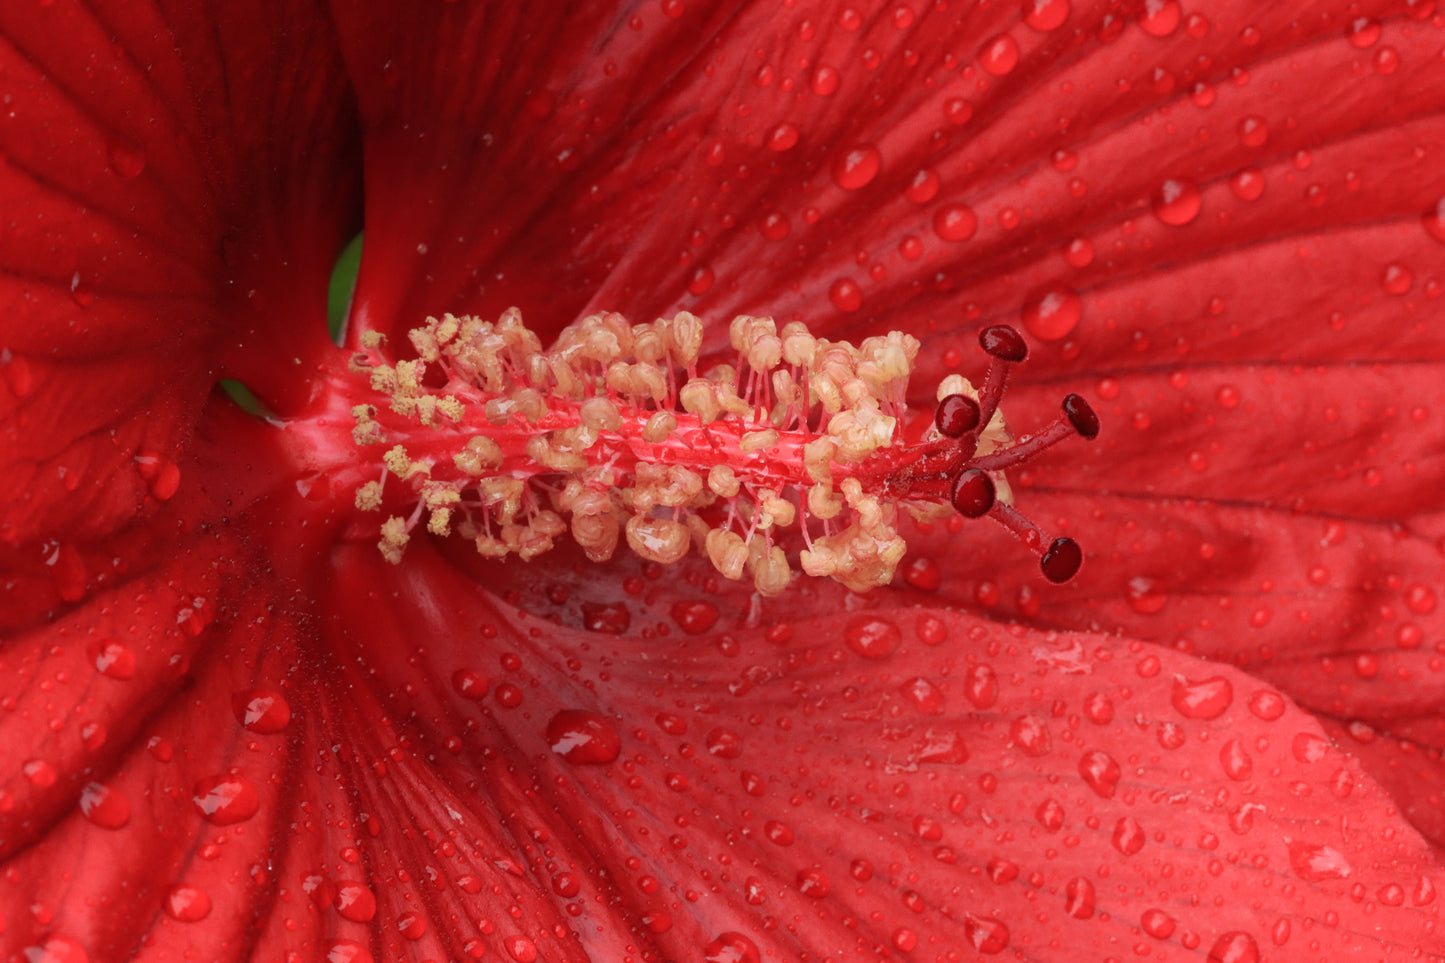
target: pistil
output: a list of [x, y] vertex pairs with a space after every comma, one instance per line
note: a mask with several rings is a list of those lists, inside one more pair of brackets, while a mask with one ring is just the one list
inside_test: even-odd
[[1068, 396], [1060, 422], [1014, 445], [998, 411], [1011, 368], [1027, 355], [1022, 336], [1004, 325], [986, 329], [979, 340], [992, 359], [981, 393], [956, 374], [939, 386], [934, 425], [919, 443], [902, 439], [908, 380], [920, 346], [913, 336], [895, 332], [854, 345], [816, 338], [798, 323], [777, 327], [770, 318], [739, 316], [729, 326], [737, 363], [698, 371], [703, 323], [689, 313], [636, 326], [613, 314], [595, 314], [565, 330], [549, 351], [512, 309], [495, 322], [444, 315], [409, 333], [415, 360], [388, 360], [384, 339], [371, 333], [352, 365], [381, 397], [354, 409], [356, 443], [378, 451], [376, 476], [356, 492], [358, 508], [393, 512], [381, 525], [380, 551], [396, 563], [424, 517], [430, 535], [467, 537], [485, 557], [536, 557], [567, 532], [594, 562], [609, 559], [623, 541], [642, 558], [671, 564], [696, 548], [728, 579], [750, 576], [756, 591], [772, 596], [786, 589], [794, 569], [787, 549], [801, 543], [795, 562], [806, 574], [831, 577], [858, 591], [889, 582], [906, 549], [898, 530], [899, 510], [930, 520], [956, 510], [970, 518], [989, 514], [1041, 555], [1044, 576], [1062, 582], [1076, 572], [1082, 555], [1069, 538], [1051, 541], [1014, 509], [1003, 472], [1071, 434], [1097, 435], [1098, 421], [1079, 396]]

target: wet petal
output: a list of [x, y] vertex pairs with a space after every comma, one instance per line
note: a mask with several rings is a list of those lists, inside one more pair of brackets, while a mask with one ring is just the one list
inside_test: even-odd
[[[853, 953], [957, 948], [1061, 960], [1128, 947], [1273, 953], [1389, 954], [1436, 948], [1441, 875], [1425, 844], [1400, 818], [1391, 799], [1288, 698], [1236, 670], [1120, 638], [1034, 632], [935, 610], [877, 610], [789, 624], [792, 636], [662, 633], [674, 593], [629, 600], [634, 626], [626, 635], [592, 634], [570, 624], [564, 603], [539, 595], [504, 604], [422, 544], [396, 569], [362, 544], [338, 547], [331, 576], [300, 595], [265, 580], [208, 629], [216, 655], [196, 661], [190, 691], [144, 729], [174, 742], [166, 762], [132, 738], [109, 785], [132, 801], [129, 823], [100, 832], [84, 801], [22, 855], [4, 885], [15, 944], [72, 938], [96, 957], [142, 935], [157, 952], [204, 946], [219, 959], [288, 948], [364, 947], [377, 960], [485, 950], [503, 959], [613, 958], [631, 946], [682, 958], [702, 947], [793, 954], [829, 945]], [[281, 695], [290, 714], [275, 732], [233, 713], [233, 696]], [[107, 931], [85, 921], [80, 894], [124, 892]], [[71, 880], [46, 879], [37, 867], [69, 856], [83, 839], [89, 859]], [[147, 886], [119, 890], [140, 851], [152, 853]], [[578, 752], [599, 735], [616, 751]], [[238, 803], [244, 817], [204, 812]], [[891, 637], [885, 654], [860, 639]], [[241, 948], [253, 912], [256, 942]]]
[[[203, 10], [188, 4], [125, 4], [122, 12], [103, 5], [24, 2], [0, 11], [0, 71], [10, 100], [0, 130], [0, 203], [6, 212], [0, 238], [0, 419], [4, 456], [0, 471], [0, 539], [12, 544], [44, 535], [71, 540], [101, 533], [171, 497], [180, 484], [175, 456], [220, 368], [280, 402], [296, 392], [294, 376], [277, 369], [275, 339], [292, 318], [282, 303], [286, 275], [327, 271], [355, 181], [336, 168], [352, 130], [338, 57], [314, 7], [250, 3]], [[326, 341], [319, 319], [314, 339], [291, 334], [293, 356], [308, 353]], [[265, 351], [264, 372], [242, 360]], [[325, 294], [312, 293], [318, 319]], [[227, 344], [216, 343], [224, 320]]]

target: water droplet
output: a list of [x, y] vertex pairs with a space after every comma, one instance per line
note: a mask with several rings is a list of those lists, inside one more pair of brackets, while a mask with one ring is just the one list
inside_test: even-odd
[[192, 802], [203, 817], [215, 825], [225, 826], [245, 821], [253, 816], [259, 809], [260, 801], [258, 792], [250, 780], [236, 773], [214, 775], [201, 780], [194, 785]]
[[775, 152], [783, 152], [789, 150], [797, 144], [800, 135], [797, 127], [790, 123], [780, 123], [769, 134], [766, 141], [768, 148]]
[[916, 677], [900, 685], [900, 689], [906, 699], [919, 711], [928, 715], [942, 714], [944, 706], [944, 697], [942, 691], [931, 681], [922, 677]]
[[1146, 840], [1145, 832], [1140, 824], [1131, 817], [1123, 817], [1118, 820], [1112, 834], [1111, 841], [1114, 848], [1120, 853], [1127, 856], [1135, 855], [1142, 850]]
[[1196, 186], [1191, 183], [1175, 179], [1170, 179], [1163, 182], [1153, 197], [1152, 205], [1155, 215], [1162, 223], [1172, 226], [1182, 226], [1194, 220], [1198, 215], [1202, 206], [1202, 196]]
[[24, 963], [89, 963], [89, 956], [80, 943], [62, 935], [52, 935], [43, 939], [40, 943], [26, 947], [21, 953]]
[[1186, 718], [1198, 720], [1213, 720], [1222, 715], [1233, 702], [1233, 689], [1228, 679], [1222, 676], [1214, 676], [1197, 682], [1180, 677], [1175, 678], [1171, 694], [1171, 702], [1175, 709]]
[[745, 935], [732, 931], [722, 933], [704, 947], [704, 960], [708, 963], [760, 963], [761, 958], [756, 944]]
[[147, 161], [146, 154], [143, 148], [113, 137], [107, 140], [107, 160], [109, 169], [118, 176], [124, 179], [131, 179], [140, 175], [145, 169]]
[[965, 938], [980, 954], [996, 954], [1002, 952], [1009, 944], [1010, 934], [1006, 925], [999, 920], [988, 917], [977, 917], [970, 913], [964, 913], [964, 928]]
[[92, 823], [105, 829], [120, 829], [129, 823], [131, 812], [128, 800], [120, 791], [97, 782], [90, 782], [83, 787], [79, 797], [78, 805], [83, 815]]
[[821, 96], [830, 96], [837, 91], [841, 82], [841, 76], [835, 68], [824, 64], [820, 64], [814, 68], [811, 83], [811, 87], [814, 93]]
[[1141, 927], [1152, 937], [1162, 940], [1168, 939], [1176, 929], [1176, 920], [1160, 909], [1152, 908], [1145, 911], [1141, 916]]
[[1085, 699], [1083, 704], [1084, 712], [1091, 722], [1100, 725], [1106, 725], [1114, 719], [1114, 706], [1112, 701], [1106, 696], [1097, 691], [1089, 694]]
[[1220, 936], [1213, 944], [1206, 963], [1259, 963], [1260, 958], [1257, 944], [1249, 934], [1238, 931], [1231, 931]]
[[257, 733], [270, 734], [282, 731], [290, 721], [291, 713], [289, 705], [282, 695], [272, 690], [256, 689], [232, 694], [233, 711], [239, 723], [246, 728]]
[[1074, 877], [1065, 886], [1065, 910], [1068, 915], [1076, 919], [1088, 919], [1093, 916], [1095, 909], [1095, 889], [1091, 881], [1083, 877]]
[[1292, 869], [1300, 878], [1310, 882], [1320, 882], [1325, 880], [1349, 878], [1352, 870], [1344, 854], [1331, 847], [1323, 845], [1314, 845], [1297, 840], [1288, 842], [1289, 859]]
[[1072, 288], [1060, 283], [1052, 283], [1036, 290], [1024, 300], [1021, 311], [1021, 319], [1024, 326], [1033, 336], [1045, 341], [1054, 341], [1062, 339], [1072, 333], [1080, 321], [1082, 310], [1082, 302], [1079, 296]]
[[965, 241], [974, 236], [977, 230], [977, 217], [970, 207], [960, 204], [948, 204], [939, 208], [935, 213], [933, 219], [933, 228], [936, 235], [943, 240], [953, 242]]
[[407, 911], [399, 915], [396, 925], [397, 929], [405, 939], [415, 941], [424, 937], [428, 929], [428, 925], [426, 917], [420, 913], [413, 911]]
[[464, 698], [475, 701], [483, 700], [489, 689], [489, 682], [487, 676], [480, 671], [472, 668], [463, 668], [455, 671], [451, 679], [453, 689]]
[[1269, 132], [1267, 122], [1257, 115], [1249, 115], [1239, 120], [1236, 126], [1236, 133], [1241, 144], [1248, 147], [1260, 147], [1267, 141]]
[[674, 603], [671, 608], [672, 618], [685, 633], [691, 635], [699, 635], [712, 629], [719, 617], [720, 613], [716, 605], [706, 600], [681, 600]]
[[814, 899], [821, 899], [827, 896], [831, 889], [831, 884], [829, 879], [821, 869], [815, 867], [799, 870], [796, 877], [796, 884], [799, 891], [804, 895]]
[[948, 122], [955, 126], [962, 126], [968, 123], [973, 117], [975, 108], [969, 100], [961, 97], [953, 97], [946, 100], [943, 105], [943, 113]]
[[901, 633], [896, 624], [888, 620], [872, 616], [856, 616], [848, 622], [844, 632], [844, 641], [851, 650], [863, 657], [871, 659], [880, 659], [891, 655], [897, 648], [901, 640]]
[[840, 277], [833, 281], [829, 289], [829, 300], [838, 310], [849, 313], [857, 311], [862, 305], [863, 300], [862, 291], [857, 282], [850, 278]]
[[905, 190], [906, 197], [915, 203], [924, 204], [936, 197], [941, 187], [941, 178], [937, 172], [931, 168], [922, 168], [915, 175]]
[[990, 665], [978, 664], [969, 667], [965, 672], [964, 691], [970, 702], [978, 709], [987, 709], [994, 705], [998, 698], [999, 688], [996, 674]]
[[1042, 757], [1051, 751], [1051, 736], [1047, 724], [1042, 720], [1032, 715], [1025, 715], [1014, 720], [1011, 725], [1010, 736], [1013, 743], [1026, 755], [1033, 757]]
[[1036, 808], [1035, 815], [1036, 821], [1046, 830], [1051, 833], [1059, 831], [1063, 826], [1066, 814], [1061, 804], [1053, 798], [1047, 798]]
[[1367, 17], [1358, 17], [1350, 22], [1346, 28], [1346, 36], [1350, 44], [1358, 49], [1365, 49], [1378, 42], [1382, 33], [1382, 27], [1378, 20]]
[[333, 899], [333, 903], [339, 915], [354, 922], [368, 922], [374, 918], [377, 906], [374, 894], [364, 883], [352, 880], [342, 880], [337, 883]]
[[54, 785], [58, 778], [58, 773], [54, 766], [44, 760], [32, 759], [23, 763], [21, 769], [27, 780], [37, 787], [46, 788]]
[[995, 77], [1002, 77], [1013, 71], [1020, 59], [1020, 49], [1016, 40], [1007, 33], [986, 40], [979, 54], [979, 62], [984, 71]]
[[1072, 267], [1081, 269], [1091, 264], [1095, 257], [1095, 248], [1093, 243], [1085, 238], [1074, 238], [1066, 246], [1063, 253], [1065, 261]]
[[759, 230], [767, 239], [776, 241], [784, 239], [790, 234], [791, 224], [788, 216], [776, 211], [771, 211], [764, 216], [759, 223]]
[[1421, 218], [1422, 225], [1429, 235], [1437, 241], [1445, 244], [1445, 195], [1441, 196], [1431, 208], [1422, 213]]
[[736, 759], [741, 755], [743, 746], [741, 737], [735, 732], [729, 729], [718, 727], [710, 731], [705, 738], [705, 744], [709, 753], [716, 757], [724, 759]]
[[1413, 272], [1406, 266], [1395, 262], [1386, 266], [1381, 273], [1380, 281], [1382, 289], [1389, 295], [1398, 296], [1408, 293], [1413, 284]]
[[1272, 690], [1259, 690], [1251, 694], [1248, 703], [1249, 710], [1257, 717], [1265, 721], [1274, 721], [1282, 717], [1286, 710], [1287, 704], [1283, 696]]
[[1023, 15], [1025, 24], [1036, 31], [1044, 32], [1056, 29], [1065, 23], [1070, 14], [1070, 0], [1023, 0]]
[[1168, 36], [1178, 28], [1182, 17], [1181, 7], [1177, 0], [1145, 0], [1144, 7], [1140, 14], [1138, 22], [1142, 30], [1150, 36], [1160, 38]]
[[164, 904], [164, 909], [168, 915], [180, 922], [195, 922], [205, 918], [211, 911], [212, 905], [210, 897], [204, 890], [188, 885], [175, 885], [168, 891]]
[[615, 727], [599, 713], [583, 710], [561, 710], [553, 716], [546, 727], [546, 738], [551, 750], [574, 764], [605, 764], [614, 761], [620, 753], [621, 745], [620, 737]]
[[113, 639], [104, 639], [94, 644], [90, 652], [95, 669], [103, 675], [116, 680], [127, 680], [133, 677], [136, 666], [136, 659], [132, 650], [120, 641]]
[[534, 941], [522, 936], [512, 936], [506, 940], [504, 944], [510, 957], [518, 963], [534, 963], [538, 956], [538, 951]]
[[1221, 766], [1228, 777], [1235, 781], [1245, 781], [1252, 775], [1252, 760], [1240, 739], [1230, 739], [1221, 749], [1219, 755]]
[[1106, 799], [1113, 797], [1122, 774], [1119, 764], [1107, 753], [1093, 749], [1082, 756], [1078, 765], [1078, 772], [1088, 786], [1099, 796]]
[[630, 626], [630, 612], [626, 605], [620, 602], [610, 603], [598, 603], [584, 602], [581, 607], [584, 627], [590, 631], [611, 634], [621, 634], [626, 632]]
[[863, 143], [840, 153], [835, 159], [832, 166], [832, 179], [841, 188], [848, 190], [857, 190], [863, 188], [875, 178], [881, 168], [882, 156], [876, 147]]
[[332, 940], [327, 945], [326, 963], [374, 963], [374, 958], [367, 948], [360, 943], [350, 940]]

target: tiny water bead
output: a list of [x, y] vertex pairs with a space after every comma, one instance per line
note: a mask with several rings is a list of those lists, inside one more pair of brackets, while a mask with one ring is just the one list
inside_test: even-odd
[[[380, 334], [367, 334], [352, 365], [388, 403], [355, 405], [353, 441], [380, 451], [375, 476], [355, 489], [360, 510], [402, 509], [382, 522], [379, 549], [397, 564], [414, 532], [468, 538], [485, 558], [536, 557], [568, 533], [592, 561], [606, 561], [622, 543], [651, 563], [671, 564], [696, 549], [728, 579], [748, 577], [761, 595], [777, 595], [789, 586], [796, 568], [861, 591], [891, 582], [907, 548], [898, 530], [901, 511], [928, 522], [955, 510], [966, 517], [989, 516], [1041, 557], [1040, 572], [1052, 582], [1068, 581], [1082, 564], [1082, 552], [1071, 538], [1050, 538], [1016, 508], [1004, 474], [1068, 437], [1095, 438], [1101, 425], [1092, 408], [1078, 394], [1065, 396], [1057, 421], [1015, 440], [998, 411], [1012, 368], [1027, 359], [1028, 343], [1011, 325], [990, 325], [978, 337], [989, 364], [981, 388], [950, 374], [937, 386], [933, 424], [920, 440], [906, 438], [908, 379], [921, 344], [898, 331], [852, 343], [817, 338], [797, 321], [778, 328], [770, 317], [737, 316], [728, 327], [736, 362], [698, 370], [704, 324], [689, 313], [634, 326], [615, 314], [594, 314], [563, 331], [554, 347], [546, 352], [513, 308], [495, 322], [446, 315], [410, 332], [416, 360], [389, 360]], [[678, 625], [706, 632], [700, 613], [683, 613]]]

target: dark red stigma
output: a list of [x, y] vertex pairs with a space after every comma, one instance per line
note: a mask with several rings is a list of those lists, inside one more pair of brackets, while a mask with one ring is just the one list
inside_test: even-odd
[[978, 402], [959, 394], [945, 396], [935, 411], [935, 424], [940, 435], [957, 443], [948, 472], [950, 500], [955, 510], [969, 519], [987, 515], [1007, 528], [1028, 547], [1039, 554], [1042, 574], [1051, 582], [1062, 583], [1072, 578], [1082, 565], [1082, 549], [1071, 537], [1051, 538], [1010, 504], [999, 500], [993, 474], [1018, 465], [1074, 434], [1092, 441], [1099, 434], [1100, 420], [1090, 405], [1078, 394], [1069, 394], [1062, 400], [1062, 416], [1038, 432], [1019, 437], [1012, 445], [977, 455], [978, 434], [987, 427], [1005, 390], [1011, 368], [1027, 357], [1027, 346], [1019, 331], [1007, 325], [994, 325], [980, 332], [980, 346], [992, 358]]

